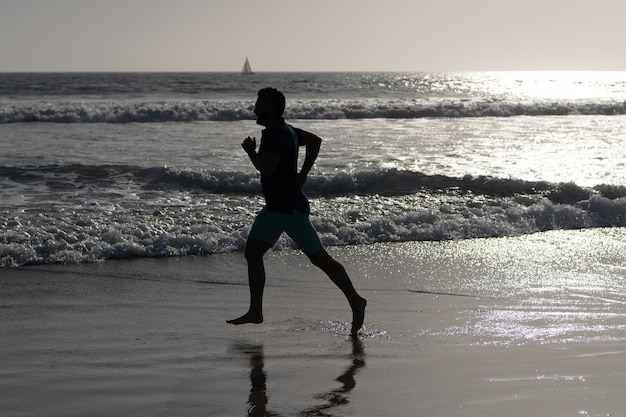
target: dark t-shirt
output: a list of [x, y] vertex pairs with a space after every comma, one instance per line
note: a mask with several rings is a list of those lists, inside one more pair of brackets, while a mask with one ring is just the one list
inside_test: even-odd
[[309, 203], [299, 184], [297, 163], [298, 153], [298, 134], [301, 130], [288, 125], [282, 118], [279, 122], [263, 130], [258, 154], [265, 152], [271, 152], [279, 155], [279, 162], [272, 175], [261, 175], [261, 181], [267, 209], [273, 211], [291, 213], [296, 209], [301, 212], [310, 213]]

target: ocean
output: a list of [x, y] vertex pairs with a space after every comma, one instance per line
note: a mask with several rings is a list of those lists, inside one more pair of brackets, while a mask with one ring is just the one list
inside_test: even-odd
[[[239, 144], [247, 136], [260, 137], [261, 127], [255, 124], [253, 110], [257, 90], [267, 86], [280, 87], [287, 96], [286, 120], [295, 126], [311, 131], [323, 138], [321, 153], [304, 189], [312, 205], [312, 221], [326, 246], [355, 246], [383, 242], [436, 241], [518, 236], [552, 230], [626, 227], [626, 72], [500, 72], [492, 73], [259, 73], [245, 76], [237, 73], [0, 73], [0, 267], [58, 263], [74, 264], [126, 258], [202, 255], [243, 251], [249, 227], [263, 203], [258, 176]], [[294, 247], [287, 237], [277, 243], [276, 250]]]

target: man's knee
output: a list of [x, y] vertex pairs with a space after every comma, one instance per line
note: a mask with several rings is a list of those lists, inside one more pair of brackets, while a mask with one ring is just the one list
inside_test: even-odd
[[312, 254], [308, 254], [309, 258], [314, 265], [320, 268], [324, 269], [332, 266], [337, 267], [337, 266], [341, 267], [341, 265], [334, 259], [323, 249], [322, 249]]

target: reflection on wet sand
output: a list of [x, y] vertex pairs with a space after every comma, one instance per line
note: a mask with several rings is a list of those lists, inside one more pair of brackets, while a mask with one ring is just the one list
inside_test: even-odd
[[[302, 410], [299, 415], [304, 417], [313, 416], [330, 416], [329, 411], [335, 408], [349, 404], [349, 394], [356, 385], [355, 376], [361, 367], [365, 366], [363, 342], [356, 336], [351, 338], [352, 344], [351, 363], [340, 376], [335, 379], [343, 386], [315, 395], [314, 399], [323, 400], [322, 404]], [[267, 382], [267, 375], [264, 369], [264, 349], [262, 344], [238, 345], [236, 348], [246, 354], [250, 362], [250, 379], [251, 387], [247, 405], [247, 415], [251, 417], [261, 417], [278, 416], [279, 414], [273, 412], [268, 409]]]
[[359, 369], [365, 366], [364, 356], [365, 356], [363, 345], [360, 339], [356, 336], [352, 336], [352, 351], [351, 358], [352, 362], [340, 376], [335, 380], [343, 383], [342, 387], [330, 390], [324, 393], [319, 394], [314, 397], [317, 399], [324, 400], [325, 403], [304, 410], [299, 414], [304, 417], [313, 416], [328, 416], [327, 412], [334, 408], [341, 406], [346, 405], [350, 402], [348, 394], [356, 385], [355, 376]]
[[250, 345], [245, 348], [244, 352], [248, 355], [250, 362], [250, 376], [251, 387], [248, 402], [247, 415], [253, 417], [277, 416], [277, 414], [269, 412], [267, 408], [268, 401], [266, 385], [267, 377], [264, 368], [264, 356], [263, 345]]

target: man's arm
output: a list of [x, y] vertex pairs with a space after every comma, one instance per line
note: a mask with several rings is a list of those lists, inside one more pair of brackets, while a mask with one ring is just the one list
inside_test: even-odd
[[300, 185], [304, 185], [308, 175], [316, 160], [321, 146], [322, 139], [314, 134], [303, 130], [299, 130], [298, 137], [299, 146], [305, 146], [305, 158], [299, 175], [298, 173]]
[[270, 175], [274, 173], [279, 161], [279, 155], [272, 152], [264, 152], [260, 156], [256, 151], [256, 138], [247, 137], [242, 143], [242, 147], [246, 152], [255, 168], [263, 175]]

